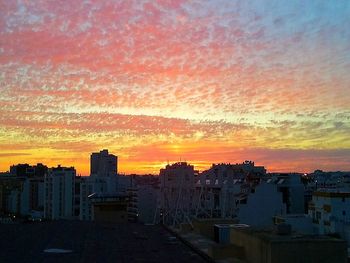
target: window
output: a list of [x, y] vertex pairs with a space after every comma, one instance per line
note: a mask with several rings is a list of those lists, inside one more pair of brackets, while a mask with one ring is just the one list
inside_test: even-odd
[[342, 202], [345, 202], [345, 197], [342, 197]]
[[344, 209], [342, 212], [343, 217], [344, 216], [346, 215], [346, 211]]
[[321, 219], [321, 212], [317, 211], [316, 214], [316, 219], [319, 219], [317, 220]]

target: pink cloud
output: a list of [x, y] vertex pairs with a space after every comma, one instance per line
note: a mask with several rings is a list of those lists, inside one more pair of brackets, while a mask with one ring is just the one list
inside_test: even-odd
[[[17, 149], [22, 136], [39, 147], [44, 137], [49, 143], [44, 143], [46, 148], [58, 143], [57, 148], [68, 147], [87, 150], [109, 142], [107, 134], [129, 142], [138, 140], [139, 145], [147, 139], [151, 145], [158, 139], [162, 143], [167, 140], [176, 143], [181, 142], [210, 140], [213, 145], [225, 142], [231, 147], [275, 149], [349, 149], [349, 84], [348, 35], [345, 26], [348, 19], [339, 11], [338, 20], [319, 15], [318, 19], [308, 19], [295, 3], [289, 8], [270, 3], [271, 14], [251, 4], [222, 1], [218, 4], [210, 1], [195, 1], [147, 0], [110, 2], [92, 1], [55, 2], [41, 1], [0, 1], [0, 141], [0, 146], [9, 147], [7, 134], [18, 136], [12, 146]], [[198, 163], [205, 148], [197, 148], [191, 155]], [[103, 137], [96, 145], [85, 137]]]

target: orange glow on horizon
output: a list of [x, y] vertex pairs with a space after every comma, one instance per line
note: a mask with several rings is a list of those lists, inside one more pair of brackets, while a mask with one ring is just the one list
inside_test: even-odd
[[309, 172], [316, 169], [331, 170], [350, 170], [350, 66], [348, 25], [350, 16], [348, 1], [287, 1], [264, 1], [264, 8], [257, 2], [222, 0], [219, 5], [214, 1], [155, 1], [151, 0], [105, 1], [19, 1], [1, 1], [0, 35], [0, 170], [5, 171], [13, 164], [22, 163], [75, 166], [79, 174], [89, 175], [89, 154], [105, 148], [119, 157], [119, 169], [121, 173], [156, 173], [168, 162], [186, 160], [200, 170], [210, 167], [212, 163], [254, 161], [272, 171], [286, 171]]

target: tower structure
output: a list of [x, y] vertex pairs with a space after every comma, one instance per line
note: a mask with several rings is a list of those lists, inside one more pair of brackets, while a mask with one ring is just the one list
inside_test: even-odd
[[117, 175], [118, 159], [118, 157], [114, 155], [109, 153], [107, 149], [103, 150], [99, 152], [91, 154], [90, 163], [90, 175], [94, 175], [100, 177], [113, 176]]

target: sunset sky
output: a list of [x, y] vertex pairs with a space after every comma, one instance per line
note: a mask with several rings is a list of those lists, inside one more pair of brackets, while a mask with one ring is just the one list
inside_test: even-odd
[[110, 152], [119, 156], [119, 171], [126, 173], [156, 173], [168, 162], [186, 160], [202, 170], [217, 162], [241, 162], [247, 159], [266, 166], [269, 171], [289, 171], [308, 172], [316, 169], [331, 170], [350, 170], [350, 0], [326, 1], [302, 1], [261, 0], [251, 1], [217, 0], [213, 1], [197, 0], [153, 0], [95, 1], [0, 0], [0, 171], [6, 171], [11, 164], [20, 163], [75, 166], [80, 174], [89, 175], [89, 153], [107, 148]]

